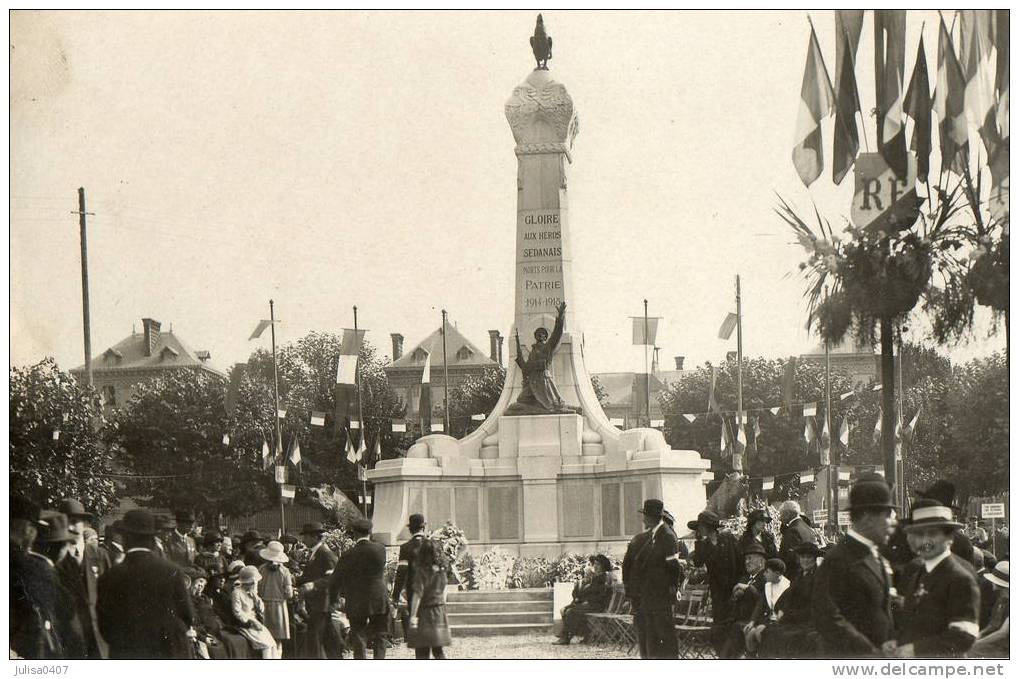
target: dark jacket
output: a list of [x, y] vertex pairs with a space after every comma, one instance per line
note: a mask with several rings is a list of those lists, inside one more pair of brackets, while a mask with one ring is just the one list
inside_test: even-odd
[[741, 568], [741, 575], [746, 574], [743, 556], [750, 545], [755, 543], [759, 544], [765, 549], [765, 559], [778, 558], [779, 552], [774, 537], [771, 533], [764, 531], [756, 538], [752, 535], [748, 527], [739, 540], [739, 544]]
[[901, 580], [902, 586], [900, 591], [905, 601], [898, 638], [899, 645], [913, 643], [916, 657], [961, 657], [975, 642], [978, 631], [979, 603], [980, 592], [975, 577], [965, 561], [951, 553], [928, 574], [922, 561], [917, 560], [906, 567]]
[[780, 599], [777, 607], [782, 613], [779, 623], [789, 625], [810, 623], [812, 614], [812, 596], [817, 569], [815, 568], [807, 572], [801, 572], [800, 576], [794, 581]]
[[764, 569], [752, 576], [748, 574], [741, 577], [737, 584], [747, 584], [746, 588], [739, 591], [738, 593], [731, 591], [729, 597], [730, 601], [731, 619], [743, 623], [749, 622], [753, 619], [755, 611], [764, 590], [765, 581], [764, 576]]
[[111, 566], [107, 554], [94, 545], [85, 545], [80, 565], [69, 553], [55, 565], [62, 583], [71, 596], [81, 625], [86, 646], [86, 657], [90, 659], [108, 658], [108, 648], [99, 631], [95, 607], [98, 596], [98, 580]]
[[163, 542], [164, 556], [172, 562], [182, 568], [192, 565], [198, 552], [195, 541], [190, 535], [180, 535], [173, 529]]
[[330, 596], [334, 599], [341, 595], [346, 601], [344, 610], [352, 621], [387, 612], [389, 608], [389, 599], [387, 595], [384, 578], [386, 557], [385, 546], [368, 540], [360, 540], [342, 555], [337, 563], [329, 584]]
[[329, 599], [329, 577], [333, 574], [337, 561], [337, 555], [323, 542], [306, 565], [298, 581], [298, 585], [313, 584], [313, 589], [305, 594], [305, 602], [307, 609], [310, 614], [327, 612], [331, 610]]
[[808, 543], [816, 543], [816, 537], [813, 531], [802, 516], [798, 516], [787, 524], [783, 524], [781, 528], [782, 539], [780, 556], [786, 565], [786, 577], [793, 582], [799, 575], [800, 571], [796, 555], [794, 550], [798, 545]]
[[881, 645], [893, 636], [889, 577], [882, 562], [875, 558], [867, 546], [847, 535], [841, 542], [829, 551], [816, 573], [812, 600], [812, 622], [822, 641], [824, 654], [828, 657], [857, 657], [880, 656]]
[[406, 599], [409, 607], [411, 596], [411, 584], [418, 552], [425, 539], [424, 534], [416, 534], [399, 547], [398, 564], [393, 589], [392, 598], [394, 602], [399, 600], [401, 593], [406, 592]]
[[591, 579], [575, 584], [572, 604], [582, 606], [586, 611], [601, 612], [606, 610], [612, 594], [612, 586], [609, 575], [605, 573], [594, 575]]
[[636, 608], [647, 610], [661, 610], [670, 608], [674, 600], [682, 569], [680, 562], [680, 550], [677, 538], [673, 530], [663, 523], [634, 537], [628, 546], [623, 563], [623, 578], [626, 595]]
[[[43, 557], [16, 548], [11, 544], [9, 563], [10, 592], [9, 599], [9, 636], [10, 648], [22, 658], [37, 660], [71, 659], [84, 657], [85, 653], [80, 624], [70, 595], [61, 584], [55, 568]], [[52, 635], [43, 634], [46, 622], [50, 623]], [[47, 638], [55, 642], [52, 647], [45, 642]]]
[[697, 540], [691, 559], [696, 567], [706, 567], [714, 617], [717, 622], [730, 618], [731, 599], [732, 591], [744, 569], [742, 556], [736, 538], [728, 532], [719, 532], [717, 544], [713, 545], [706, 539]]
[[170, 562], [149, 551], [128, 552], [122, 563], [113, 567], [99, 579], [97, 609], [99, 629], [110, 648], [110, 657], [116, 659], [185, 659], [191, 656], [191, 644], [185, 633], [194, 624], [194, 612], [191, 598], [180, 570]]

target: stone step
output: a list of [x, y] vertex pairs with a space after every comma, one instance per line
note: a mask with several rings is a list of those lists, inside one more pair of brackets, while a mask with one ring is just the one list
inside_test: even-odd
[[552, 611], [548, 611], [530, 612], [523, 613], [515, 612], [485, 613], [456, 613], [448, 611], [447, 615], [450, 626], [492, 624], [496, 625], [518, 623], [526, 623], [540, 625], [552, 625]]
[[450, 625], [452, 638], [474, 636], [496, 636], [522, 634], [551, 634], [552, 624], [514, 623], [507, 623], [503, 624], [476, 624]]
[[477, 590], [463, 591], [450, 591], [447, 598], [448, 603], [457, 602], [508, 601], [552, 601], [552, 590], [548, 587], [538, 589]]
[[513, 601], [457, 601], [449, 600], [447, 604], [447, 613], [504, 613], [548, 612], [552, 611], [552, 602], [537, 600]]

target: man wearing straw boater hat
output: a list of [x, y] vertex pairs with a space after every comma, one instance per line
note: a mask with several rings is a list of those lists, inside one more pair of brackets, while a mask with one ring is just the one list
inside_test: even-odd
[[110, 649], [110, 657], [114, 659], [186, 659], [191, 657], [191, 639], [195, 617], [191, 597], [181, 571], [169, 561], [158, 557], [153, 551], [156, 522], [152, 514], [143, 509], [127, 511], [120, 525], [125, 541], [126, 554], [123, 562], [113, 567], [99, 579], [97, 609], [99, 628]]
[[664, 509], [663, 502], [657, 499], [647, 499], [639, 511], [643, 516], [644, 531], [633, 538], [627, 548], [622, 567], [625, 592], [634, 610], [634, 622], [637, 632], [640, 657], [647, 659], [678, 659], [678, 646], [674, 626], [672, 603], [675, 599], [681, 567], [678, 540], [663, 518]]
[[883, 478], [875, 473], [859, 477], [849, 493], [849, 508], [851, 525], [842, 541], [828, 552], [815, 577], [812, 620], [821, 642], [821, 652], [824, 657], [876, 657], [882, 655], [882, 648], [893, 636], [891, 567], [880, 555], [879, 550], [887, 541], [895, 525], [894, 505], [889, 487]]
[[914, 502], [909, 521], [905, 528], [910, 548], [919, 559], [906, 566], [900, 581], [905, 604], [900, 626], [899, 643], [893, 654], [899, 657], [962, 657], [974, 643], [979, 633], [979, 587], [971, 568], [960, 557], [950, 552], [955, 532], [963, 526], [953, 518], [951, 509], [935, 499], [922, 498]]
[[308, 626], [305, 638], [304, 648], [299, 650], [300, 657], [304, 659], [340, 659], [342, 655], [342, 641], [336, 637], [331, 621], [332, 607], [330, 603], [329, 591], [329, 578], [335, 568], [338, 557], [323, 541], [324, 527], [318, 522], [304, 524], [301, 530], [300, 539], [310, 550], [307, 563], [298, 581], [298, 585], [304, 594], [306, 607], [309, 615]]

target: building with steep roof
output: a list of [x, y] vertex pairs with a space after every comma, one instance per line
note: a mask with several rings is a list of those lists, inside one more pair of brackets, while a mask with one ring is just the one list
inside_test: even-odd
[[[93, 383], [102, 396], [104, 408], [110, 409], [122, 406], [132, 398], [138, 385], [164, 374], [169, 370], [198, 370], [225, 381], [225, 375], [210, 364], [211, 354], [204, 350], [194, 351], [171, 330], [167, 332], [161, 330], [161, 322], [145, 317], [142, 321], [143, 333], [134, 333], [92, 358]], [[85, 366], [81, 365], [69, 371], [79, 380], [85, 379]]]
[[[392, 333], [393, 349], [393, 362], [385, 370], [391, 388], [407, 405], [406, 420], [417, 421], [422, 375], [427, 356], [431, 355], [430, 374], [433, 408], [437, 410], [442, 407], [444, 384], [444, 361], [442, 327], [440, 326], [404, 355], [403, 350], [403, 335]], [[461, 334], [455, 325], [447, 323], [446, 349], [448, 353], [447, 367], [451, 389], [471, 375], [482, 375], [486, 369], [501, 366], [502, 338], [497, 331], [489, 331], [490, 341], [490, 354], [486, 356], [484, 352]]]

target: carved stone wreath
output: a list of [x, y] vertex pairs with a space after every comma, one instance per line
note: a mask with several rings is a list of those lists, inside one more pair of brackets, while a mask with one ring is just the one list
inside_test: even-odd
[[[571, 98], [562, 84], [552, 81], [542, 83], [536, 78], [529, 77], [523, 84], [515, 88], [505, 107], [505, 114], [518, 146], [518, 152], [527, 153], [562, 152], [569, 153], [578, 130], [578, 118]], [[529, 138], [529, 133], [533, 128], [533, 123], [538, 120], [542, 120], [550, 124], [555, 137], [555, 142]], [[534, 81], [542, 87], [535, 87]]]

